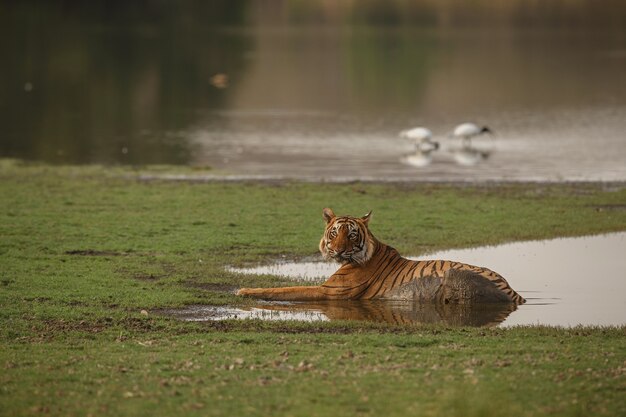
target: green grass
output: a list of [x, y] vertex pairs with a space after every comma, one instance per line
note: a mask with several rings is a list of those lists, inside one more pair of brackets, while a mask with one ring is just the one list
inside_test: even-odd
[[516, 415], [617, 415], [623, 411], [623, 332], [615, 329], [566, 331], [542, 328], [505, 330], [445, 329], [410, 329], [396, 333], [368, 331], [345, 334], [289, 334], [270, 332], [226, 332], [192, 326], [196, 331], [185, 334], [170, 334], [166, 331], [120, 336], [110, 331], [95, 337], [65, 335], [63, 339], [31, 344], [15, 343], [7, 348], [2, 380], [4, 409], [12, 414], [27, 414], [45, 410], [55, 415], [171, 415], [181, 411], [186, 415], [276, 415], [312, 416], [321, 415], [457, 415], [461, 416]]
[[626, 230], [626, 188], [619, 184], [495, 184], [476, 186], [413, 184], [409, 185], [266, 183], [145, 182], [137, 179], [138, 170], [98, 167], [52, 167], [0, 161], [0, 415], [174, 415], [338, 415], [625, 415], [626, 328], [543, 328], [482, 329], [423, 326], [399, 326], [354, 322], [319, 323], [238, 321], [187, 324], [152, 313], [156, 310], [192, 304], [226, 304], [247, 303], [226, 290], [244, 286], [277, 285], [286, 282], [276, 277], [241, 276], [223, 271], [223, 266], [268, 261], [282, 255], [297, 258], [315, 254], [323, 226], [320, 209], [329, 205], [338, 213], [361, 215], [373, 209], [372, 229], [377, 237], [408, 255], [436, 249]]

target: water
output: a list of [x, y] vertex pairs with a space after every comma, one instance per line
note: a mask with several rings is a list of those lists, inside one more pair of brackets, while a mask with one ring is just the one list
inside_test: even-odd
[[401, 324], [418, 323], [427, 324], [445, 324], [455, 326], [493, 326], [501, 324], [516, 308], [511, 305], [451, 305], [419, 304], [397, 301], [373, 301], [341, 301], [308, 303], [304, 302], [260, 302], [255, 307], [243, 308], [204, 306], [192, 306], [178, 310], [165, 310], [160, 313], [188, 321], [202, 321], [236, 319], [257, 319], [273, 321], [296, 320], [305, 321], [353, 320]]
[[224, 320], [231, 319], [258, 319], [275, 321], [288, 320], [315, 321], [329, 321], [328, 317], [321, 312], [311, 308], [302, 311], [298, 311], [292, 308], [287, 310], [275, 309], [271, 309], [272, 304], [265, 304], [264, 307], [259, 308], [255, 307], [243, 309], [228, 307], [204, 306], [194, 306], [180, 310], [166, 310], [161, 313], [172, 316], [182, 320], [189, 321]]
[[[358, 302], [351, 302], [346, 305], [331, 303], [281, 305], [280, 310], [291, 310], [300, 314], [304, 311], [314, 312], [318, 316], [323, 313], [326, 318], [360, 319], [365, 320], [405, 322], [443, 322], [451, 324], [482, 325], [501, 323], [505, 326], [537, 324], [566, 326], [585, 325], [626, 325], [626, 256], [626, 232], [605, 235], [512, 243], [497, 246], [436, 252], [420, 258], [425, 259], [448, 259], [488, 267], [498, 272], [505, 277], [512, 287], [527, 299], [527, 303], [518, 307], [516, 311], [496, 307], [492, 309], [451, 306], [417, 306], [413, 303], [381, 302], [367, 303], [363, 306]], [[336, 264], [320, 262], [282, 262], [278, 264], [230, 270], [241, 273], [278, 275], [318, 283], [322, 282], [338, 268]], [[270, 304], [257, 308], [269, 310], [278, 308]]]
[[[549, 6], [520, 0], [497, 4], [487, 1], [413, 2], [239, 1], [183, 2], [167, 3], [145, 0], [137, 2], [7, 2], [0, 4], [0, 127], [0, 156], [56, 163], [171, 164], [214, 167], [220, 174], [281, 177], [410, 180], [626, 180], [626, 5], [616, 0], [551, 1]], [[457, 123], [468, 121], [487, 124], [495, 131], [495, 150], [488, 159], [471, 166], [458, 164], [447, 135]], [[398, 131], [420, 125], [431, 127], [442, 146], [429, 165], [419, 168], [402, 162], [412, 151], [412, 143], [397, 138]]]

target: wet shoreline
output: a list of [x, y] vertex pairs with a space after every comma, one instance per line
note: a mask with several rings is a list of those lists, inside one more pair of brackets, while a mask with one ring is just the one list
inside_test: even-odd
[[562, 185], [566, 186], [589, 185], [609, 186], [619, 188], [626, 187], [626, 180], [568, 179], [561, 180], [555, 179], [534, 179], [530, 178], [510, 179], [468, 179], [424, 178], [399, 177], [385, 178], [373, 176], [343, 176], [335, 177], [313, 176], [285, 175], [224, 174], [141, 174], [137, 175], [123, 175], [122, 178], [133, 179], [146, 182], [160, 181], [209, 183], [219, 182], [230, 183], [246, 183], [246, 182], [283, 184], [296, 182], [320, 184], [355, 184], [360, 183], [397, 185], [412, 184], [455, 185], [462, 186], [470, 185], [489, 186], [534, 184], [539, 185]]

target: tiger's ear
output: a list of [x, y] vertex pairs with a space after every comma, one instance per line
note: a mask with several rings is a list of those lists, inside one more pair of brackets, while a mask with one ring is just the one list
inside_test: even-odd
[[363, 221], [367, 226], [371, 217], [372, 211], [370, 210], [366, 215], [361, 218], [362, 222]]
[[336, 217], [332, 209], [330, 208], [324, 208], [323, 211], [323, 217], [325, 221], [327, 224], [329, 223]]

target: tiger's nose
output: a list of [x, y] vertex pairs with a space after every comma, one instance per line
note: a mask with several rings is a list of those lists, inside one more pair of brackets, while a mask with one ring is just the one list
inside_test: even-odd
[[347, 248], [343, 248], [345, 249], [336, 252], [338, 258], [346, 259], [350, 257], [350, 252]]
[[338, 246], [335, 251], [339, 255], [345, 254], [343, 253], [347, 252], [347, 246], [343, 245], [342, 246]]

